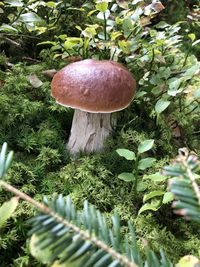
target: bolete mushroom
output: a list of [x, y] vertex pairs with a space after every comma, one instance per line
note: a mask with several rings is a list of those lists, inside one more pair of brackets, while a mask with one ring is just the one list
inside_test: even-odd
[[127, 107], [133, 99], [136, 85], [135, 81], [130, 72], [122, 65], [113, 61], [104, 60], [100, 61], [91, 59], [87, 59], [69, 64], [54, 75], [51, 85], [51, 92], [57, 103], [64, 106], [73, 108], [75, 109], [70, 136], [67, 146], [71, 153], [74, 154], [80, 151], [88, 153], [103, 150], [103, 145], [105, 140], [112, 131], [110, 114], [114, 112], [121, 110]]

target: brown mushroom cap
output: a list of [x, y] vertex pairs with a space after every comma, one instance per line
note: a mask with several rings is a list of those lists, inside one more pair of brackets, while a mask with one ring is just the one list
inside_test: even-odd
[[104, 60], [100, 61], [91, 59], [87, 59], [69, 64], [54, 75], [51, 85], [51, 91], [52, 95], [56, 100], [56, 102], [64, 106], [70, 107], [93, 113], [108, 113], [121, 110], [127, 107], [132, 100], [135, 92], [136, 84], [132, 74], [123, 66], [117, 62]]

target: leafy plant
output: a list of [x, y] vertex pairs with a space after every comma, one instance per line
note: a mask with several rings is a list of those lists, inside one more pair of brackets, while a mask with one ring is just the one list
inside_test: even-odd
[[142, 141], [139, 145], [136, 153], [127, 149], [117, 149], [116, 151], [120, 156], [125, 158], [125, 159], [133, 161], [134, 163], [132, 172], [124, 172], [118, 175], [118, 178], [124, 181], [129, 182], [133, 182], [133, 184], [132, 191], [133, 189], [136, 195], [138, 191], [142, 191], [146, 189], [142, 186], [142, 182], [139, 181], [139, 171], [142, 171], [152, 166], [153, 164], [156, 160], [155, 158], [151, 157], [142, 158], [142, 154], [148, 151], [153, 147], [154, 141], [153, 139]]
[[[76, 7], [81, 5], [82, 1], [46, 1], [38, 1], [12, 0], [6, 0], [0, 3], [0, 11], [3, 16], [3, 20], [0, 18], [0, 32], [2, 39], [7, 44], [15, 49], [19, 49], [19, 51], [27, 50], [28, 46], [30, 48], [28, 53], [27, 60], [32, 60], [34, 63], [34, 59], [29, 57], [34, 57], [38, 54], [38, 50], [37, 43], [42, 41], [44, 37], [49, 39], [47, 40], [52, 40], [52, 36], [58, 31], [62, 33], [63, 29], [66, 33], [66, 28], [68, 28], [67, 32], [69, 32], [73, 29], [74, 19], [76, 17], [75, 12], [77, 10], [82, 10]], [[8, 53], [8, 46], [6, 50], [9, 55], [14, 55]]]
[[162, 174], [159, 172], [155, 172], [157, 173], [144, 175], [143, 180], [145, 181], [146, 179], [151, 182], [156, 182], [158, 183], [160, 188], [149, 192], [144, 194], [143, 199], [144, 206], [143, 204], [138, 213], [139, 214], [140, 214], [145, 211], [151, 210], [152, 211], [156, 211], [161, 208], [164, 204], [167, 204], [171, 202], [174, 198], [173, 194], [171, 192], [167, 192], [167, 188], [165, 185], [165, 184], [161, 186], [159, 183], [161, 183], [165, 182], [168, 178], [169, 177], [166, 177]]
[[[158, 181], [163, 181], [166, 179], [163, 175], [158, 172], [154, 174], [147, 175], [143, 175], [143, 179], [139, 180], [139, 173], [147, 169], [148, 168], [152, 167], [156, 160], [155, 158], [151, 157], [142, 157], [142, 154], [152, 149], [154, 143], [154, 139], [150, 139], [141, 142], [138, 147], [138, 150], [136, 154], [134, 152], [127, 149], [117, 149], [117, 153], [128, 160], [132, 160], [134, 163], [132, 172], [124, 172], [118, 175], [118, 178], [127, 182], [133, 182], [132, 191], [134, 187], [134, 196], [135, 198], [138, 192], [147, 190], [147, 185], [146, 180], [153, 181], [157, 180]], [[145, 211], [151, 210], [152, 211], [156, 211], [164, 204], [168, 203], [174, 199], [172, 193], [166, 192], [166, 189], [159, 188], [161, 189], [151, 191], [143, 195], [143, 201], [144, 205], [140, 208], [138, 214], [140, 214]]]
[[[0, 105], [1, 111], [0, 142], [6, 141], [16, 152], [16, 160], [6, 176], [9, 182], [36, 199], [41, 200], [43, 194], [48, 195], [49, 203], [54, 191], [71, 197], [78, 209], [82, 209], [81, 203], [86, 199], [102, 211], [106, 212], [106, 217], [110, 217], [114, 207], [120, 215], [123, 234], [128, 232], [127, 220], [134, 222], [138, 238], [138, 245], [144, 256], [142, 240], [147, 239], [150, 246], [158, 255], [160, 246], [168, 253], [174, 263], [184, 254], [199, 255], [199, 231], [196, 222], [186, 222], [171, 213], [170, 205], [162, 205], [171, 202], [176, 195], [166, 191], [168, 177], [158, 172], [175, 154], [179, 147], [186, 146], [199, 154], [200, 148], [199, 138], [200, 90], [199, 67], [198, 56], [199, 42], [198, 1], [161, 1], [166, 8], [161, 12], [162, 6], [159, 2], [138, 0], [132, 1], [80, 1], [76, 0], [68, 1], [16, 1], [0, 1], [0, 50], [4, 51], [0, 56]], [[87, 57], [116, 60], [126, 65], [133, 74], [137, 82], [137, 91], [132, 105], [122, 112], [118, 112], [118, 123], [113, 137], [108, 140], [108, 145], [102, 154], [86, 156], [82, 155], [78, 160], [73, 161], [66, 155], [64, 142], [69, 134], [72, 111], [57, 106], [51, 99], [49, 91], [50, 87], [49, 81], [41, 73], [50, 68], [59, 69], [67, 63]], [[34, 209], [21, 200], [17, 209], [9, 220], [9, 224], [4, 223], [0, 233], [1, 260], [4, 266], [40, 266], [30, 255], [28, 246], [25, 240], [29, 226], [25, 223], [34, 213]], [[133, 198], [134, 186], [130, 195], [131, 183], [125, 183], [117, 177], [116, 173], [132, 170], [135, 160], [122, 161], [115, 151], [118, 147], [136, 147], [133, 151], [137, 150], [137, 144], [148, 138], [153, 138], [156, 142], [153, 153], [157, 160], [151, 167], [138, 171], [138, 189], [146, 191], [137, 191], [137, 197]], [[157, 213], [143, 212], [137, 217], [139, 207], [149, 210], [160, 208]], [[6, 201], [10, 207], [8, 196], [1, 190], [0, 194], [1, 204]], [[28, 66], [23, 63], [12, 65], [18, 58], [35, 65]], [[35, 76], [39, 78], [39, 87], [31, 80]], [[145, 152], [140, 155], [139, 160], [149, 156]], [[196, 175], [199, 171], [195, 169], [195, 183], [200, 183]], [[34, 245], [37, 254], [41, 251], [38, 246]], [[178, 23], [170, 25], [170, 19]], [[156, 11], [156, 4], [161, 9]], [[196, 50], [197, 59], [193, 54]]]
[[78, 31], [78, 35], [72, 37], [65, 34], [57, 35], [55, 37], [55, 41], [45, 41], [39, 44], [42, 45], [52, 45], [51, 51], [54, 58], [58, 57], [67, 58], [65, 57], [78, 56], [85, 58], [97, 57], [100, 59], [112, 59], [116, 61], [123, 61], [126, 55], [128, 55], [140, 48], [140, 44], [142, 41], [143, 35], [142, 30], [145, 25], [150, 24], [150, 20], [160, 11], [153, 9], [151, 4], [147, 5], [144, 1], [133, 2], [125, 5], [119, 1], [107, 0], [103, 1], [95, 0], [90, 4], [86, 3], [82, 5], [80, 12], [84, 14], [86, 23], [81, 23], [75, 27]]

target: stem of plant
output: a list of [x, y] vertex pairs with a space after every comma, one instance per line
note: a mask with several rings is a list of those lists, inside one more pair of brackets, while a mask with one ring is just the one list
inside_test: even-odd
[[179, 104], [179, 111], [182, 112], [182, 100], [181, 95], [178, 100]]
[[139, 159], [137, 155], [136, 158], [135, 163], [134, 166], [135, 173], [134, 171], [135, 179], [131, 189], [131, 193], [134, 192], [134, 197], [138, 196], [137, 195], [137, 191], [138, 179], [138, 170], [139, 172], [138, 167], [138, 163]]
[[153, 66], [155, 55], [155, 51], [153, 47], [152, 52], [152, 59], [150, 63], [149, 71], [151, 72]]
[[103, 13], [104, 19], [104, 38], [106, 42], [107, 36], [106, 30], [107, 24], [106, 19], [105, 12]]
[[190, 53], [191, 48], [189, 48], [186, 55], [185, 60], [184, 60], [182, 68], [185, 67], [186, 63]]

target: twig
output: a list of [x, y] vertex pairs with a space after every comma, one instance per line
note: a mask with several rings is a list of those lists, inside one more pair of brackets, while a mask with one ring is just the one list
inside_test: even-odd
[[22, 50], [23, 49], [21, 44], [7, 37], [3, 36], [3, 39], [8, 43]]
[[29, 61], [27, 62], [41, 63], [41, 61], [39, 60], [28, 57], [24, 56], [23, 58], [22, 56], [22, 60]]

